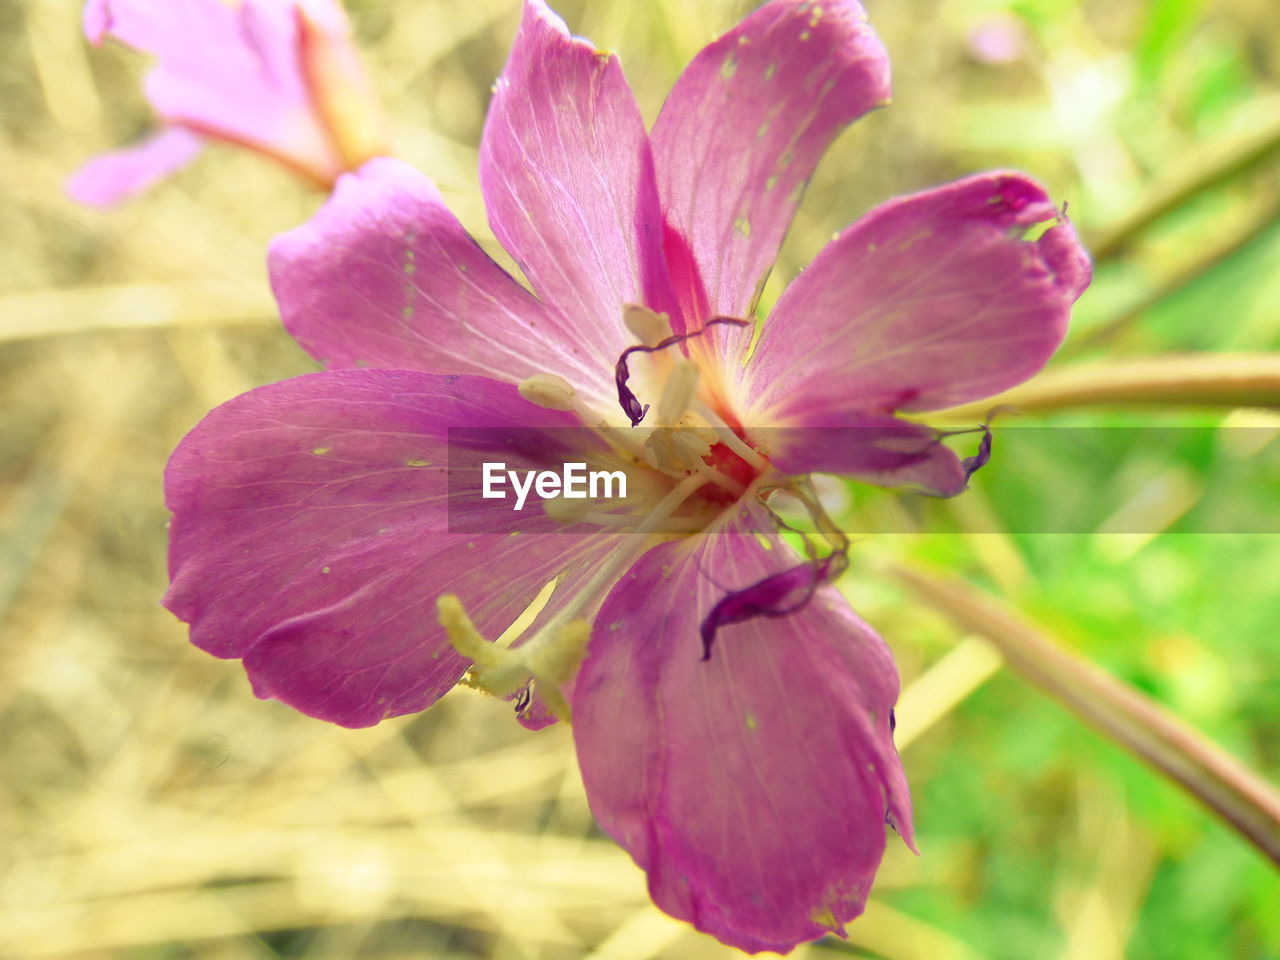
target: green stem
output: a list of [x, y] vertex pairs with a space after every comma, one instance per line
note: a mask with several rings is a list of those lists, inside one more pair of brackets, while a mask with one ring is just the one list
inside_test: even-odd
[[1023, 413], [1043, 413], [1088, 406], [1164, 405], [1233, 408], [1243, 407], [1280, 408], [1280, 352], [1272, 353], [1214, 353], [1162, 355], [1104, 363], [1068, 366], [1041, 374], [1029, 382], [990, 399], [930, 414], [929, 421], [967, 422], [984, 420], [989, 412], [1001, 406]]
[[1155, 185], [1143, 202], [1110, 228], [1092, 238], [1088, 246], [1095, 260], [1100, 263], [1123, 253], [1129, 244], [1155, 222], [1199, 195], [1259, 165], [1280, 150], [1280, 109], [1273, 116], [1262, 119], [1245, 134], [1223, 145], [1214, 145], [1182, 167], [1179, 173]]
[[1212, 243], [1189, 263], [1174, 271], [1152, 289], [1142, 300], [1106, 321], [1071, 338], [1058, 353], [1060, 358], [1079, 354], [1107, 344], [1134, 326], [1151, 310], [1170, 297], [1193, 284], [1242, 252], [1280, 225], [1280, 200], [1268, 203], [1241, 228], [1224, 242]]
[[1086, 660], [1065, 649], [991, 596], [948, 574], [895, 565], [889, 572], [923, 599], [940, 610], [964, 630], [978, 634], [992, 643], [1014, 670], [1106, 736], [1115, 741], [1196, 798], [1280, 867], [1280, 791], [1214, 744], [1148, 698]]

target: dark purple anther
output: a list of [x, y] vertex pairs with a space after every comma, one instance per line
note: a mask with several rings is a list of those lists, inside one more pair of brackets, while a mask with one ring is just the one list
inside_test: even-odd
[[976, 471], [984, 466], [989, 461], [992, 451], [992, 432], [987, 425], [983, 424], [979, 426], [983, 433], [983, 437], [980, 443], [978, 452], [975, 456], [962, 459], [962, 464], [967, 481]]
[[[700, 630], [703, 646], [702, 662], [709, 660], [716, 633], [720, 627], [744, 622], [759, 617], [780, 618], [800, 610], [809, 602], [818, 586], [836, 577], [844, 570], [846, 558], [844, 552], [837, 552], [817, 561], [801, 564], [767, 577], [743, 589], [731, 592], [718, 601], [702, 622]], [[790, 600], [798, 591], [800, 596]]]
[[719, 324], [730, 324], [740, 326], [749, 326], [749, 321], [737, 318], [725, 317], [715, 317], [708, 320], [699, 330], [683, 334], [673, 335], [662, 340], [653, 346], [635, 345], [624, 350], [615, 366], [615, 378], [617, 386], [619, 402], [633, 427], [639, 425], [651, 405], [646, 404], [642, 406], [633, 392], [627, 385], [629, 377], [628, 361], [629, 355], [635, 352], [653, 353], [692, 338], [700, 336], [713, 326]]
[[532, 699], [532, 692], [531, 685], [526, 685], [520, 692], [516, 698], [514, 705], [514, 712], [517, 717], [523, 717], [530, 707]]

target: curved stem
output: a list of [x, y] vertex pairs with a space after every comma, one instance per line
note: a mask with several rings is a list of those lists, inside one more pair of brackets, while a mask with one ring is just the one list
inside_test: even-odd
[[894, 566], [888, 572], [960, 626], [992, 642], [1011, 668], [1105, 735], [1121, 745], [1196, 798], [1280, 867], [1280, 791], [1233, 757], [1141, 693], [1053, 641], [994, 598], [952, 576], [919, 568]]

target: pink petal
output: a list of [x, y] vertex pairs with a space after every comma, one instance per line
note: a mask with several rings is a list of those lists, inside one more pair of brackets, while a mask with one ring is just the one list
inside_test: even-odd
[[173, 127], [164, 129], [133, 146], [99, 155], [82, 166], [67, 184], [68, 193], [73, 199], [90, 206], [107, 207], [141, 192], [190, 163], [203, 147], [203, 139], [185, 130]]
[[[1091, 266], [1073, 231], [1036, 182], [1018, 173], [994, 171], [883, 204], [838, 235], [784, 293], [766, 323], [747, 373], [747, 394], [756, 417], [783, 423], [812, 421], [815, 417], [852, 411], [933, 410], [989, 396], [1025, 380], [1041, 368], [1064, 338], [1071, 305], [1090, 282]], [[1029, 226], [1060, 220], [1036, 240], [1021, 239]]]
[[482, 251], [448, 209], [432, 181], [406, 164], [384, 157], [340, 178], [333, 196], [309, 222], [275, 239], [268, 254], [271, 279], [287, 330], [319, 361], [335, 367], [367, 366], [445, 374], [473, 374], [516, 383], [537, 372], [555, 372], [590, 394], [592, 385], [601, 397], [611, 398], [611, 367], [583, 355], [564, 319], [525, 290]]
[[[720, 627], [710, 660], [701, 662], [700, 621], [729, 589], [745, 586], [798, 562], [776, 536], [767, 551], [749, 533], [727, 532], [662, 544], [648, 552], [612, 591], [595, 622], [595, 631], [574, 691], [574, 735], [590, 806], [601, 824], [648, 873], [650, 893], [658, 907], [737, 948], [785, 951], [859, 915], [884, 850], [886, 818], [897, 823], [910, 844], [911, 822], [906, 783], [891, 739], [890, 716], [898, 691], [897, 673], [886, 647], [831, 587], [820, 588], [806, 608], [783, 619], [758, 619]], [[752, 517], [739, 530], [761, 522]]]
[[525, 0], [524, 15], [509, 60], [495, 88], [480, 149], [480, 178], [493, 230], [545, 302], [555, 305], [571, 325], [575, 346], [609, 369], [632, 339], [622, 324], [622, 306], [639, 303], [670, 314], [675, 308], [662, 247], [661, 218], [649, 146], [642, 119], [616, 57], [596, 50], [589, 42], [571, 37], [562, 21], [540, 0]]
[[[496, 638], [549, 580], [573, 565], [599, 563], [609, 538], [565, 532], [535, 506], [516, 513], [508, 500], [455, 499], [446, 470], [462, 471], [475, 458], [505, 461], [513, 469], [543, 468], [537, 456], [568, 457], [559, 435], [540, 428], [567, 426], [573, 418], [534, 407], [519, 398], [514, 387], [472, 377], [437, 377], [411, 372], [364, 370], [314, 374], [256, 389], [217, 408], [188, 435], [174, 453], [166, 473], [167, 504], [172, 512], [168, 608], [191, 625], [192, 642], [219, 657], [242, 658], [257, 693], [346, 726], [363, 726], [425, 708], [456, 682], [469, 663], [451, 649], [437, 624], [434, 601], [443, 592], [457, 593], [483, 635]], [[497, 444], [465, 447], [456, 427], [502, 427]]]
[[263, 151], [319, 180], [330, 182], [343, 167], [332, 142], [313, 106], [302, 64], [295, 4], [281, 0], [246, 0], [234, 5], [215, 0], [92, 0], [85, 10], [85, 30], [95, 43], [105, 35], [155, 56], [158, 62], [146, 81], [146, 94], [156, 112], [171, 124]]
[[[668, 244], [675, 252], [686, 246], [700, 273], [706, 296], [699, 313], [748, 317], [776, 255], [806, 184], [832, 139], [851, 121], [889, 100], [889, 68], [886, 54], [856, 0], [815, 3], [808, 0], [773, 0], [705, 49], [689, 65], [671, 93], [653, 129], [653, 147], [664, 210], [676, 236]], [[678, 257], [672, 272], [691, 312], [698, 299], [697, 282], [684, 278]]]
[[940, 441], [938, 431], [885, 414], [861, 413], [810, 420], [803, 426], [752, 431], [751, 437], [769, 457], [774, 467], [784, 474], [797, 475], [818, 472], [841, 475], [878, 486], [907, 488], [942, 497], [956, 496], [966, 488], [967, 477], [959, 456]]
[[112, 0], [88, 0], [82, 15], [82, 25], [87, 39], [95, 46], [100, 45], [108, 32], [112, 30], [113, 25], [112, 6]]

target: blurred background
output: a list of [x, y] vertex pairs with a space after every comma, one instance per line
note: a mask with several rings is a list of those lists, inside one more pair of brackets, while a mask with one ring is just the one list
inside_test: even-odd
[[[278, 325], [263, 266], [267, 241], [310, 216], [323, 199], [259, 156], [215, 146], [181, 175], [108, 213], [81, 208], [64, 197], [63, 182], [87, 157], [140, 136], [152, 122], [138, 86], [147, 60], [118, 46], [88, 47], [73, 0], [6, 0], [0, 7], [0, 821], [0, 957], [240, 960], [374, 958], [720, 958], [740, 955], [650, 907], [640, 870], [592, 824], [565, 729], [529, 734], [510, 720], [510, 706], [458, 689], [427, 714], [348, 732], [253, 698], [238, 663], [218, 661], [187, 646], [184, 627], [157, 604], [166, 584], [161, 472], [169, 451], [209, 408], [251, 387], [314, 369]], [[871, 537], [858, 544], [841, 587], [896, 651], [905, 683], [898, 733], [916, 804], [920, 858], [893, 841], [869, 908], [845, 942], [829, 937], [793, 955], [921, 960], [1187, 960], [1280, 957], [1280, 885], [1267, 860], [1176, 788], [1002, 666], [1000, 655], [883, 574], [884, 565], [929, 562], [960, 574], [1073, 650], [1148, 694], [1274, 782], [1280, 775], [1280, 537], [1180, 532], [1177, 524], [1217, 473], [1242, 457], [1275, 456], [1280, 420], [1273, 412], [1156, 409], [1065, 412], [1036, 424], [1197, 426], [1207, 439], [1162, 458], [1140, 529], [1099, 518], [1094, 533], [1050, 535], [1002, 525], [1002, 517], [1080, 493], [1080, 462], [1046, 463], [1036, 483], [1001, 487], [999, 452], [944, 533]], [[988, 167], [1020, 167], [1042, 180], [1069, 211], [1099, 261], [1095, 283], [1078, 305], [1071, 337], [1052, 367], [1175, 351], [1259, 351], [1280, 349], [1280, 23], [1273, 0], [869, 0], [869, 12], [893, 59], [896, 100], [843, 135], [818, 171], [765, 295], [766, 305], [833, 232], [885, 198]], [[519, 19], [515, 0], [352, 0], [348, 7], [402, 156], [432, 175], [461, 220], [504, 262], [486, 227], [474, 166], [486, 103]], [[564, 0], [555, 5], [574, 31], [618, 51], [650, 122], [683, 64], [753, 5], [729, 0]], [[1133, 494], [1111, 486], [1145, 463], [1133, 430], [1101, 431], [1087, 483], [1099, 503], [1120, 512]], [[1275, 485], [1246, 491], [1280, 511]], [[1243, 450], [1231, 427], [1252, 426]]]

